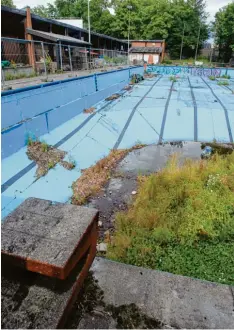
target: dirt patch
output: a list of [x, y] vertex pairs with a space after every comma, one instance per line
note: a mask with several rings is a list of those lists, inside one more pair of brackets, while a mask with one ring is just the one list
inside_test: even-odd
[[127, 154], [128, 150], [112, 150], [108, 156], [100, 160], [94, 165], [89, 168], [82, 171], [82, 176], [76, 181], [72, 184], [73, 192], [72, 203], [78, 205], [82, 205], [89, 197], [98, 193], [110, 177], [111, 170], [116, 167], [117, 163]]
[[88, 329], [92, 328], [97, 329], [109, 328], [126, 329], [159, 329], [163, 328], [163, 324], [159, 321], [149, 317], [143, 313], [137, 305], [133, 304], [117, 306], [107, 305], [104, 300], [104, 293], [98, 285], [98, 281], [94, 279], [92, 273], [90, 272], [84, 283], [84, 288], [82, 293], [79, 297], [74, 305], [65, 328], [72, 329]]
[[132, 86], [128, 85], [124, 87], [123, 90], [129, 91], [132, 90]]
[[88, 114], [94, 113], [96, 109], [95, 107], [91, 107], [86, 109], [85, 110], [84, 108], [83, 113]]
[[119, 162], [123, 159], [125, 155], [131, 151], [137, 149], [144, 147], [146, 145], [140, 144], [128, 149], [112, 150], [108, 156], [100, 160], [94, 165], [87, 169], [83, 170], [81, 176], [78, 180], [74, 182], [72, 186], [73, 192], [72, 203], [78, 205], [82, 205], [87, 201], [89, 197], [94, 196], [101, 191], [101, 190], [110, 178], [112, 172], [116, 167]]
[[121, 95], [119, 94], [114, 94], [110, 96], [105, 99], [107, 101], [118, 99]]
[[53, 168], [59, 163], [65, 168], [70, 170], [74, 168], [75, 167], [75, 163], [74, 162], [70, 162], [64, 161], [63, 160], [66, 154], [66, 152], [53, 147], [53, 146], [49, 145], [44, 142], [36, 141], [29, 141], [28, 144], [27, 148], [27, 152], [26, 152], [29, 159], [37, 163], [36, 177], [39, 178], [47, 174], [49, 170]]
[[156, 74], [149, 73], [145, 73], [144, 76], [145, 80], [147, 78], [153, 78], [157, 76]]

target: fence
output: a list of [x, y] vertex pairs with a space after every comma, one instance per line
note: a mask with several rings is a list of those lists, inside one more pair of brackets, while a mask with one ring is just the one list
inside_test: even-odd
[[[39, 41], [31, 41], [19, 39], [1, 38], [1, 49], [3, 72], [5, 80], [12, 80], [12, 79], [29, 77], [37, 75], [45, 75], [65, 72], [68, 71], [74, 71], [95, 69], [128, 64], [127, 63], [127, 53], [122, 51], [81, 47], [73, 46], [75, 45], [51, 43]], [[35, 61], [35, 67], [32, 63], [32, 60], [29, 55], [30, 53], [30, 48], [32, 51], [32, 57]]]

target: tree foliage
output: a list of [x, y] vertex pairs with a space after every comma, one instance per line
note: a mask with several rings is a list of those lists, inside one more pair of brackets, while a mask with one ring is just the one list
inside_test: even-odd
[[[130, 32], [130, 39], [165, 39], [170, 53], [174, 58], [179, 56], [183, 30], [185, 31], [184, 40], [184, 47], [183, 56], [194, 56], [196, 46], [198, 37], [199, 26], [201, 31], [200, 36], [199, 49], [208, 36], [208, 28], [206, 23], [205, 0], [108, 0], [90, 0], [90, 13], [91, 29], [101, 33], [106, 34], [122, 39], [128, 39], [128, 29]], [[34, 12], [47, 17], [72, 17], [83, 18], [84, 24], [87, 28], [87, 0], [55, 0], [54, 5], [40, 6], [33, 8]]]
[[216, 13], [214, 25], [215, 37], [215, 41], [219, 48], [219, 53], [220, 59], [224, 61], [224, 62], [228, 62], [230, 59], [234, 50], [234, 2], [233, 2], [219, 10], [220, 11]]
[[16, 7], [13, 2], [13, 0], [2, 0], [1, 3], [1, 5], [7, 6], [12, 8], [16, 8]]

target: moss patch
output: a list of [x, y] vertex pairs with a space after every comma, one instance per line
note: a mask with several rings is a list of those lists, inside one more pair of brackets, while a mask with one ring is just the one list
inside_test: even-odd
[[68, 162], [63, 160], [66, 154], [66, 152], [53, 147], [53, 146], [49, 145], [44, 142], [36, 141], [32, 141], [30, 138], [28, 141], [27, 152], [26, 152], [29, 159], [36, 162], [37, 165], [36, 176], [38, 178], [47, 174], [49, 170], [53, 168], [59, 163], [65, 168], [69, 170], [73, 169], [75, 166], [74, 162]]

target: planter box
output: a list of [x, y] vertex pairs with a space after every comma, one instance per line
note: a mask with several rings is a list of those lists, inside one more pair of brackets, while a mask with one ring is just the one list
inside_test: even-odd
[[15, 76], [16, 77], [22, 74], [22, 75], [29, 76], [33, 74], [34, 72], [33, 67], [31, 66], [21, 66], [23, 67], [11, 68], [4, 68], [2, 71], [5, 80], [7, 77], [7, 75]]

